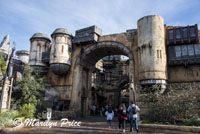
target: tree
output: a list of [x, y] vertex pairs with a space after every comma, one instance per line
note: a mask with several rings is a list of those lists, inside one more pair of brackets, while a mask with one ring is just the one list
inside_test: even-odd
[[43, 103], [43, 101], [42, 101], [44, 97], [45, 86], [44, 85], [43, 78], [28, 65], [24, 65], [23, 74], [23, 78], [21, 79], [17, 79], [17, 83], [16, 84], [19, 88], [19, 90], [18, 91], [13, 93], [14, 100], [15, 106], [20, 107], [21, 107], [26, 104], [31, 104], [35, 106], [36, 107], [36, 111], [41, 110], [37, 108], [40, 108]]

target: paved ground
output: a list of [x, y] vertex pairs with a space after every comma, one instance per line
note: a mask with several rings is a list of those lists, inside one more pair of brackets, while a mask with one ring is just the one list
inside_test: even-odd
[[[8, 134], [119, 134], [123, 133], [122, 130], [118, 130], [118, 123], [116, 117], [114, 120], [112, 124], [112, 128], [110, 129], [109, 130], [105, 121], [105, 117], [89, 117], [91, 118], [83, 119], [78, 119], [75, 121], [82, 121], [81, 126], [77, 127], [60, 127], [61, 124], [58, 124], [57, 127], [47, 128], [49, 127], [25, 127], [17, 131], [5, 133]], [[148, 128], [141, 128], [138, 130], [140, 130], [139, 134], [190, 134], [187, 132], [188, 133], [176, 131], [158, 130], [152, 130]], [[127, 123], [126, 126], [126, 133], [129, 134], [133, 134], [130, 132], [129, 131], [129, 123]], [[191, 133], [194, 134], [196, 133]], [[136, 132], [134, 133], [135, 134]]]

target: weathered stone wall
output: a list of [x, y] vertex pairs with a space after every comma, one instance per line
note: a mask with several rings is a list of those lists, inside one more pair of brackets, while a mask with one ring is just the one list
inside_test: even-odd
[[[200, 97], [200, 82], [191, 82], [189, 83], [168, 83], [166, 91], [167, 93], [169, 90], [173, 90], [176, 95], [177, 93], [177, 96], [185, 90], [187, 91], [188, 90], [190, 91], [190, 95], [198, 95], [198, 93]], [[140, 86], [138, 84], [137, 88], [138, 87], [136, 98], [138, 106], [141, 108], [141, 113], [140, 111], [141, 118], [145, 119], [149, 109], [155, 101], [158, 101], [154, 99], [157, 97], [151, 97], [153, 98], [148, 97], [148, 94], [143, 93], [142, 94], [140, 90], [141, 90]], [[199, 113], [200, 103], [198, 104], [196, 103], [200, 102], [200, 99], [197, 99], [198, 102], [194, 103], [196, 106], [197, 104], [196, 109], [193, 109], [193, 114], [198, 113]]]
[[200, 82], [200, 65], [188, 65], [187, 67], [183, 66], [172, 66], [168, 67], [168, 73], [169, 79], [169, 83], [180, 82]]

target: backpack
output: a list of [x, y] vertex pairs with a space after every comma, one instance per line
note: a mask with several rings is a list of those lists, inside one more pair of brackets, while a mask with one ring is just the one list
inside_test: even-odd
[[136, 106], [132, 107], [132, 114], [136, 114], [137, 112]]

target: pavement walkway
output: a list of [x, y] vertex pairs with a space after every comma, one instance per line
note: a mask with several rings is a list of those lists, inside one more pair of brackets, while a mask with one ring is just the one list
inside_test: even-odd
[[[122, 130], [118, 130], [118, 125], [117, 118], [114, 119], [112, 123], [112, 127], [109, 129], [106, 123], [106, 121], [105, 117], [88, 117], [90, 118], [86, 118], [76, 119], [76, 121], [81, 121], [81, 125], [77, 127], [70, 127], [68, 126], [60, 127], [61, 123], [60, 121], [56, 121], [60, 123], [57, 124], [57, 126], [51, 128], [45, 127], [23, 127], [23, 128], [16, 131], [5, 132], [1, 134], [121, 134], [123, 133]], [[158, 129], [146, 128], [139, 128], [139, 134], [198, 134], [196, 133], [191, 133], [179, 131], [169, 130]], [[133, 132], [129, 132], [129, 123], [126, 123], [126, 134], [132, 134], [134, 133]], [[134, 134], [137, 134], [136, 133], [135, 131]], [[71, 121], [73, 120], [68, 120]]]

